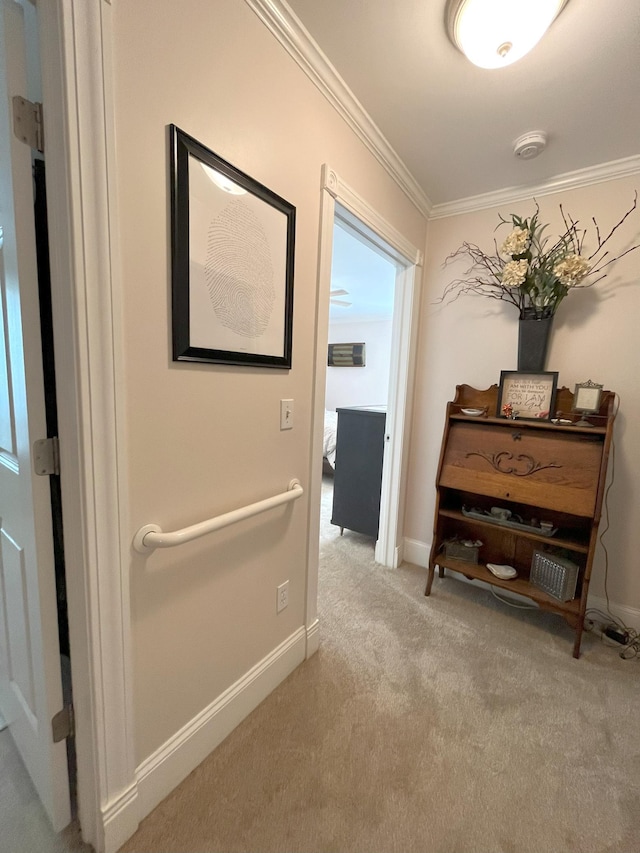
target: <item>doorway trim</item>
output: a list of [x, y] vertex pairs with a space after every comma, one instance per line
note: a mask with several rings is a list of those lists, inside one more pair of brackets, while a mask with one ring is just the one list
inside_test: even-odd
[[[317, 609], [321, 483], [329, 308], [334, 225], [337, 218], [341, 218], [389, 255], [389, 247], [394, 251], [396, 261], [405, 268], [397, 275], [393, 325], [387, 425], [385, 431], [385, 456], [380, 517], [382, 533], [376, 545], [375, 560], [387, 566], [397, 567], [403, 558], [398, 536], [403, 510], [404, 484], [410, 424], [410, 393], [413, 376], [417, 313], [423, 254], [349, 186], [327, 163], [322, 166], [319, 261], [316, 306], [316, 342], [312, 427], [312, 444], [310, 482], [307, 603], [307, 657], [317, 650], [319, 643]], [[337, 210], [338, 206], [346, 211], [346, 216]]]
[[58, 395], [63, 515], [76, 521], [65, 528], [65, 549], [78, 773], [78, 806], [83, 838], [100, 853], [116, 851], [138, 827], [133, 730], [129, 582], [130, 544], [127, 537], [126, 449], [124, 443], [124, 396], [118, 379], [122, 374], [121, 290], [117, 231], [112, 84], [111, 3], [107, 0], [56, 0], [38, 3], [45, 125], [53, 319]]

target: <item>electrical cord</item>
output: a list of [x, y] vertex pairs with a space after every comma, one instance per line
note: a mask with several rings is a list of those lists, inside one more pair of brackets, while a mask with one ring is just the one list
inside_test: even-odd
[[[615, 619], [610, 609], [610, 602], [608, 590], [608, 574], [609, 566], [608, 551], [604, 542], [604, 537], [610, 527], [610, 521], [608, 500], [609, 494], [615, 480], [615, 440], [612, 431], [611, 448], [611, 479], [605, 490], [603, 505], [605, 520], [605, 525], [598, 538], [604, 553], [604, 587], [607, 611], [611, 617]], [[616, 392], [615, 399], [617, 404], [613, 416], [613, 420], [614, 424], [620, 405], [620, 398]]]
[[[615, 481], [615, 441], [612, 433], [611, 448], [611, 478], [605, 490], [603, 505], [605, 526], [600, 533], [598, 539], [604, 554], [604, 588], [606, 603], [606, 613], [595, 608], [587, 609], [585, 615], [585, 630], [591, 630], [595, 625], [594, 615], [599, 620], [601, 641], [606, 645], [612, 647], [619, 646], [618, 642], [609, 638], [604, 632], [609, 628], [617, 628], [627, 638], [624, 647], [619, 653], [621, 658], [626, 660], [636, 657], [640, 657], [640, 634], [630, 627], [620, 618], [614, 615], [611, 610], [608, 588], [609, 558], [608, 551], [603, 539], [610, 527], [610, 521], [608, 501], [609, 493]], [[615, 408], [612, 419], [614, 423], [620, 407], [620, 396], [615, 392]], [[592, 627], [587, 626], [587, 619], [593, 623]]]
[[607, 629], [615, 629], [625, 637], [624, 647], [618, 654], [623, 659], [628, 660], [636, 657], [640, 658], [640, 633], [626, 626], [622, 620], [604, 611], [594, 608], [588, 608], [585, 614], [585, 631], [590, 632], [598, 632], [602, 643], [611, 648], [620, 648], [620, 643], [616, 640], [612, 639], [605, 633]]
[[631, 632], [634, 636], [628, 640], [627, 644], [623, 650], [618, 654], [622, 659], [627, 660], [640, 657], [640, 634], [632, 630]]
[[538, 610], [539, 608], [535, 605], [531, 605], [523, 603], [521, 604], [512, 600], [509, 600], [497, 594], [494, 587], [492, 585], [490, 588], [493, 596], [499, 601], [504, 604], [518, 609], [529, 610]]

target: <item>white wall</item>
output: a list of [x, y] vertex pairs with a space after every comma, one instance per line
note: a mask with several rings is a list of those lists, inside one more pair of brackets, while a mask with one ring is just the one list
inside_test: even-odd
[[386, 405], [388, 396], [392, 325], [392, 317], [384, 320], [355, 322], [335, 322], [329, 324], [329, 343], [363, 342], [366, 344], [365, 367], [327, 367], [325, 408], [332, 411], [341, 406]]
[[[444, 287], [456, 274], [450, 269], [442, 269], [443, 260], [465, 240], [491, 250], [498, 213], [528, 215], [533, 212], [533, 201], [436, 220], [429, 222], [420, 333], [405, 534], [414, 543], [431, 543], [435, 495], [435, 480], [447, 400], [453, 400], [456, 384], [467, 383], [482, 390], [499, 381], [500, 370], [517, 368], [517, 313], [512, 307], [487, 299], [466, 296], [449, 305], [435, 304]], [[634, 535], [640, 525], [640, 400], [638, 373], [640, 362], [638, 319], [640, 314], [640, 251], [628, 255], [610, 269], [608, 277], [592, 288], [571, 293], [560, 306], [554, 322], [547, 369], [559, 371], [559, 385], [573, 389], [575, 383], [591, 379], [620, 394], [620, 410], [614, 429], [615, 455], [610, 458], [609, 472], [616, 476], [608, 501], [611, 526], [604, 539], [609, 555], [608, 592], [612, 602], [632, 611], [640, 611], [640, 573], [638, 569], [638, 544]], [[558, 203], [585, 227], [595, 215], [604, 235], [632, 203], [637, 180], [630, 177], [540, 198], [541, 221], [550, 223], [549, 236], [563, 232]], [[640, 210], [636, 212], [610, 241], [611, 255], [616, 255], [640, 239]], [[598, 546], [590, 592], [604, 598], [605, 561], [603, 548]], [[593, 246], [594, 231], [591, 227], [589, 245]]]
[[[245, 3], [240, 0], [138, 0], [113, 4], [116, 144], [122, 266], [125, 370], [120, 379], [126, 395], [130, 530], [153, 521], [171, 530], [282, 491], [292, 477], [299, 477], [306, 488], [311, 468], [311, 416], [314, 373], [321, 165], [328, 161], [361, 196], [414, 245], [424, 245], [426, 221]], [[143, 762], [305, 623], [306, 560], [308, 535], [307, 496], [296, 503], [188, 545], [146, 557], [130, 555], [137, 761]], [[296, 206], [297, 220], [292, 370], [288, 371], [177, 363], [171, 361], [169, 182], [167, 124], [173, 123]], [[295, 428], [286, 432], [279, 431], [279, 399], [295, 400]], [[276, 616], [276, 585], [290, 579], [289, 607]]]

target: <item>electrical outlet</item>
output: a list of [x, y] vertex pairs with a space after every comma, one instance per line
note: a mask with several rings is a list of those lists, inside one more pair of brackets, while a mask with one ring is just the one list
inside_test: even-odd
[[277, 587], [277, 611], [278, 613], [285, 609], [288, 605], [289, 591], [289, 579]]

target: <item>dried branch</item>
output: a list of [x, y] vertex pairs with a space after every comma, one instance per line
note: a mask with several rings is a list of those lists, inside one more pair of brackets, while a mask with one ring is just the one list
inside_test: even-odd
[[598, 249], [595, 254], [598, 252], [611, 237], [617, 229], [621, 226], [637, 207], [638, 192], [636, 190], [634, 194], [634, 200], [633, 204], [618, 223], [613, 227], [605, 239], [601, 241], [600, 239], [599, 230], [595, 218], [593, 220], [596, 225], [598, 244]]
[[437, 302], [451, 302], [463, 295], [470, 294], [494, 299], [512, 304], [517, 308], [521, 317], [532, 314], [537, 317], [553, 315], [562, 300], [574, 289], [591, 287], [607, 276], [602, 271], [621, 258], [640, 247], [638, 243], [612, 258], [605, 247], [609, 240], [637, 208], [638, 194], [636, 190], [632, 205], [603, 239], [596, 219], [592, 218], [598, 246], [590, 256], [582, 255], [587, 233], [560, 204], [564, 232], [550, 245], [545, 233], [548, 226], [539, 222], [540, 207], [535, 198], [535, 213], [528, 219], [511, 214], [509, 220], [499, 213], [496, 229], [510, 224], [513, 230], [500, 250], [494, 236], [494, 255], [486, 254], [478, 245], [466, 241], [445, 259], [444, 266], [461, 258], [469, 259], [471, 263], [464, 276], [448, 283]]

